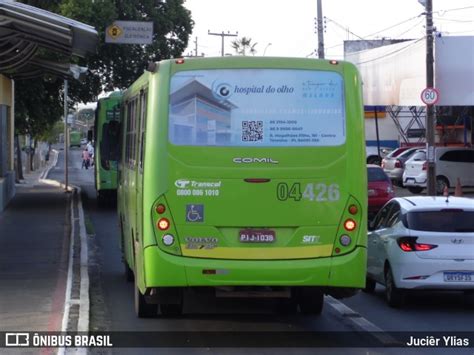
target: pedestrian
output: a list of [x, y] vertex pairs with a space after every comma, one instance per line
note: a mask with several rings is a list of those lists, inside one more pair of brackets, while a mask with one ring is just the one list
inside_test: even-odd
[[82, 153], [82, 168], [88, 169], [90, 164], [90, 156], [88, 151], [85, 147]]
[[89, 141], [87, 145], [87, 149], [89, 154], [90, 159], [90, 163], [92, 167], [94, 164], [94, 147], [92, 143], [92, 142]]

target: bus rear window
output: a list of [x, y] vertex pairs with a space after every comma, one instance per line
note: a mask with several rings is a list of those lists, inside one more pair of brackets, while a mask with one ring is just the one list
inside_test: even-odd
[[289, 69], [216, 69], [177, 72], [171, 79], [170, 89], [169, 124], [169, 140], [174, 145], [271, 147], [288, 146], [335, 146], [344, 144], [346, 139], [345, 124], [344, 86], [342, 76], [335, 72]]

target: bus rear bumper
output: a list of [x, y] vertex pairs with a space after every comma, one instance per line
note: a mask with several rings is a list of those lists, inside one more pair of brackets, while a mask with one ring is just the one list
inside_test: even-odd
[[171, 255], [164, 252], [155, 246], [145, 248], [145, 280], [146, 288], [162, 287], [227, 286], [317, 286], [324, 287], [329, 294], [334, 294], [337, 298], [339, 290], [342, 298], [346, 292], [342, 289], [357, 289], [365, 287], [366, 267], [366, 248], [358, 246], [350, 253], [341, 256], [312, 259], [290, 260], [227, 260], [194, 258]]

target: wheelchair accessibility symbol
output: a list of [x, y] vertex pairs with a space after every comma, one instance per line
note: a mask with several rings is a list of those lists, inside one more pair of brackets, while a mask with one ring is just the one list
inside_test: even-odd
[[186, 221], [189, 222], [203, 222], [204, 220], [204, 206], [201, 204], [193, 204], [189, 205], [186, 205]]

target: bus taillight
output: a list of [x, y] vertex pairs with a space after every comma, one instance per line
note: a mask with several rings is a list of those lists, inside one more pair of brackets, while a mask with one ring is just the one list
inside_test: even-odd
[[166, 207], [162, 204], [158, 204], [156, 207], [156, 209], [155, 209], [158, 214], [162, 214], [166, 211]]
[[349, 209], [348, 210], [350, 214], [355, 215], [358, 211], [358, 209], [356, 205], [350, 205]]
[[158, 228], [163, 231], [167, 230], [170, 226], [170, 223], [168, 219], [166, 218], [162, 218], [158, 220], [157, 225]]
[[357, 226], [356, 222], [352, 219], [347, 219], [344, 223], [344, 228], [348, 231], [353, 231], [356, 227]]

